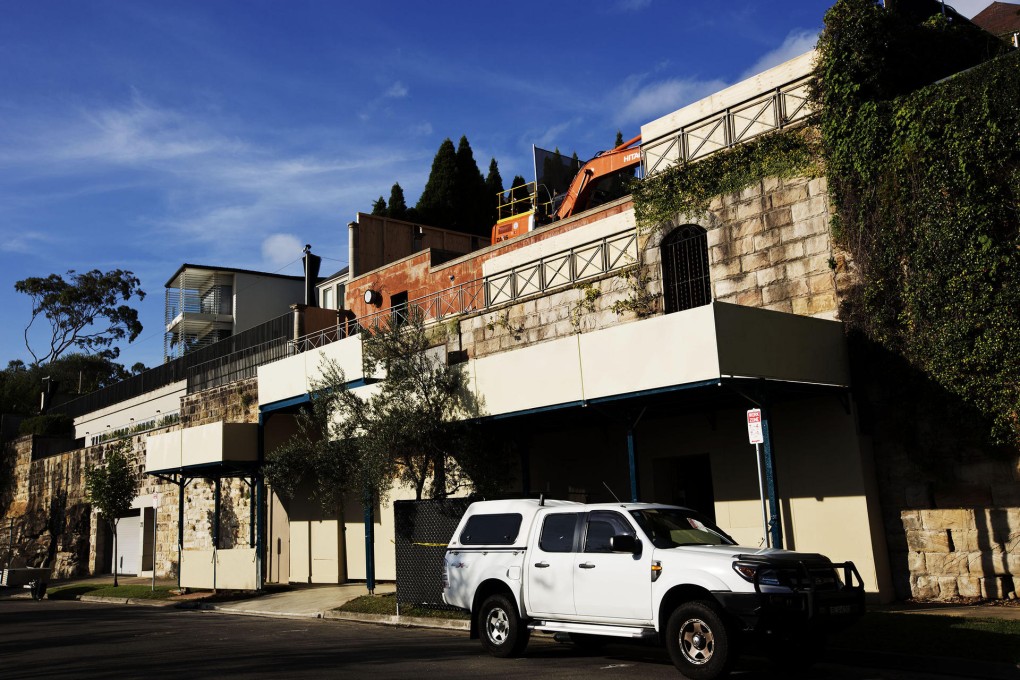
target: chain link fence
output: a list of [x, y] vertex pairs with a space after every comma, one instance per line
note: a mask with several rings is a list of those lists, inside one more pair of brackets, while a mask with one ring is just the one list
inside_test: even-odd
[[416, 610], [453, 611], [457, 609], [442, 603], [442, 569], [446, 548], [461, 518], [472, 500], [465, 498], [450, 499], [394, 502], [397, 591], [397, 605], [411, 607]]

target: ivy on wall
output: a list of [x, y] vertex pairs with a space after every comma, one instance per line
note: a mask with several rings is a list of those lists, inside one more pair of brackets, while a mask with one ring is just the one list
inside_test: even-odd
[[815, 95], [822, 105], [820, 122], [829, 191], [836, 208], [833, 230], [835, 241], [850, 253], [857, 273], [855, 285], [843, 295], [841, 315], [851, 328], [905, 359], [940, 386], [976, 408], [990, 421], [992, 438], [1001, 443], [1020, 443], [1020, 138], [1020, 53], [1001, 54], [1008, 48], [964, 22], [947, 23], [932, 2], [928, 18], [919, 13], [926, 3], [909, 3], [909, 11], [878, 7], [872, 0], [839, 0], [826, 15], [826, 26], [820, 38]]
[[813, 176], [818, 173], [817, 162], [820, 151], [817, 136], [810, 128], [798, 128], [770, 133], [727, 150], [719, 152], [693, 163], [676, 164], [635, 184], [633, 195], [636, 218], [640, 229], [647, 231], [668, 227], [679, 216], [694, 220], [707, 213], [712, 199], [721, 194], [741, 191], [769, 177], [788, 178], [798, 176]]

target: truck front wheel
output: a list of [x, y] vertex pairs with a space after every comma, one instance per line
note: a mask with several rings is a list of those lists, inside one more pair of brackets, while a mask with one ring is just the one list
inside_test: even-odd
[[731, 660], [729, 632], [717, 611], [708, 601], [690, 601], [682, 604], [675, 609], [668, 619], [666, 645], [673, 662], [679, 671], [692, 680], [710, 680], [728, 673]]
[[529, 631], [520, 618], [512, 601], [504, 595], [493, 595], [485, 600], [479, 612], [479, 628], [482, 645], [489, 654], [498, 657], [510, 657], [519, 655], [528, 643]]

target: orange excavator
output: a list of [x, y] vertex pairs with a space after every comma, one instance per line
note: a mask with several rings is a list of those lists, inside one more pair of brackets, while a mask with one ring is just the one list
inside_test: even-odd
[[492, 230], [492, 243], [496, 244], [531, 231], [537, 225], [566, 218], [591, 207], [594, 191], [600, 180], [639, 166], [641, 162], [640, 143], [642, 137], [638, 136], [612, 149], [598, 153], [578, 170], [565, 192], [544, 201], [539, 200], [538, 186], [533, 182], [516, 195], [511, 191], [510, 201], [501, 201], [498, 221]]

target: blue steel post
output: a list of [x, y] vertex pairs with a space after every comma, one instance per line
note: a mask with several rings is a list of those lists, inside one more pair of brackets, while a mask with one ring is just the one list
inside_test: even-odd
[[780, 518], [778, 486], [771, 435], [769, 413], [763, 404], [761, 408], [762, 432], [764, 443], [764, 454], [765, 482], [767, 490], [769, 513], [769, 525], [771, 537], [771, 547], [779, 549], [783, 548], [783, 538]]
[[634, 427], [630, 426], [627, 430], [627, 440], [630, 480], [631, 502], [638, 502], [638, 489], [637, 466], [634, 438]]
[[374, 593], [375, 581], [374, 558], [374, 499], [373, 495], [370, 491], [366, 491], [364, 498], [365, 545], [366, 555], [366, 587], [370, 595]]

